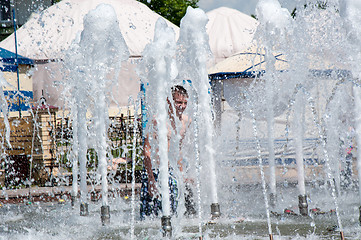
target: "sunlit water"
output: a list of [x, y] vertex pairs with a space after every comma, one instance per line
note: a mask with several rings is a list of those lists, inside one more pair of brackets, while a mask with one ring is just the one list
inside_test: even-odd
[[[20, 204], [16, 205], [6, 205], [0, 208], [0, 217], [5, 220], [0, 223], [0, 238], [7, 239], [129, 239], [130, 235], [131, 205], [129, 200], [117, 199], [109, 199], [111, 206], [111, 224], [103, 227], [100, 220], [99, 213], [101, 202], [90, 204], [88, 217], [80, 217], [77, 209], [73, 209], [69, 201], [63, 204], [56, 203], [35, 203], [31, 205]], [[244, 239], [268, 239], [267, 223], [264, 212], [264, 204], [261, 185], [252, 185], [244, 186], [234, 185], [222, 188], [222, 195], [232, 196], [222, 202], [224, 216], [214, 224], [210, 224], [204, 221], [203, 226], [205, 239]], [[275, 239], [297, 239], [339, 239], [339, 233], [327, 230], [334, 226], [336, 222], [336, 214], [327, 214], [310, 217], [291, 216], [285, 215], [279, 216], [271, 215]], [[348, 239], [358, 239], [360, 236], [358, 232], [358, 216], [357, 211], [358, 207], [356, 199], [357, 194], [353, 190], [342, 194], [341, 216], [345, 226], [344, 230]], [[140, 222], [137, 216], [135, 226], [136, 239], [159, 239], [161, 235], [160, 228], [160, 221], [148, 220]], [[322, 211], [327, 212], [334, 208], [331, 195], [326, 186], [319, 186], [317, 190], [312, 190], [309, 204], [311, 208], [320, 207]], [[198, 233], [198, 224], [196, 219], [185, 219], [178, 225], [174, 226], [176, 239], [197, 239]], [[291, 197], [298, 192], [294, 185], [287, 187], [279, 187], [281, 199], [276, 211], [281, 214], [284, 208], [289, 208], [297, 212], [297, 199]], [[140, 212], [138, 207], [135, 212]]]
[[[281, 8], [276, 0], [259, 1], [257, 12], [261, 24], [256, 35], [258, 42], [265, 48], [267, 64], [264, 78], [267, 82], [264, 86], [261, 80], [244, 91], [241, 99], [241, 92], [235, 92], [238, 108], [230, 109], [224, 113], [220, 134], [213, 140], [210, 101], [207, 87], [206, 63], [209, 55], [204, 26], [206, 21], [204, 13], [190, 11], [181, 28], [181, 41], [176, 45], [174, 39], [164, 42], [171, 34], [155, 38], [153, 50], [144, 55], [149, 61], [140, 74], [150, 86], [146, 91], [148, 102], [154, 103], [171, 95], [159, 90], [166, 90], [184, 80], [191, 80], [187, 87], [194, 102], [189, 104], [186, 114], [198, 117], [191, 125], [190, 136], [186, 136], [191, 146], [184, 154], [188, 159], [189, 175], [199, 180], [195, 190], [197, 194], [199, 214], [189, 219], [183, 216], [184, 202], [181, 196], [178, 214], [172, 218], [174, 239], [197, 239], [201, 232], [205, 239], [268, 239], [270, 230], [276, 239], [340, 239], [339, 226], [349, 240], [361, 238], [359, 222], [360, 191], [355, 176], [351, 185], [343, 189], [339, 171], [345, 154], [337, 150], [342, 138], [346, 139], [349, 126], [354, 125], [357, 133], [360, 129], [354, 122], [360, 120], [358, 114], [359, 106], [355, 105], [352, 96], [359, 94], [359, 41], [360, 32], [356, 25], [361, 7], [348, 1], [341, 1], [341, 12], [332, 8], [312, 7], [305, 8], [299, 2], [296, 20], [292, 19], [287, 11]], [[115, 199], [110, 198], [89, 204], [89, 216], [81, 218], [77, 207], [72, 209], [69, 198], [63, 203], [6, 204], [0, 208], [0, 239], [130, 239], [158, 239], [162, 237], [160, 219], [139, 220], [139, 205], [119, 197]], [[107, 192], [105, 161], [106, 141], [103, 137], [107, 126], [107, 83], [109, 70], [104, 66], [119, 60], [127, 58], [118, 52], [118, 60], [113, 59], [114, 51], [109, 52], [100, 45], [91, 52], [86, 51], [104, 39], [84, 39], [80, 47], [80, 59], [86, 61], [77, 69], [67, 68], [80, 74], [70, 75], [69, 89], [81, 82], [83, 73], [93, 74], [93, 88], [87, 88], [89, 83], [85, 82], [82, 90], [87, 92], [75, 91], [69, 100], [74, 120], [83, 125], [86, 119], [79, 119], [77, 107], [86, 108], [76, 96], [80, 94], [89, 97], [90, 105], [88, 111], [93, 111], [96, 133], [87, 133], [91, 136], [101, 135], [98, 142], [94, 141], [88, 144], [97, 145], [102, 164], [99, 174], [103, 176], [103, 193]], [[309, 209], [320, 208], [323, 214], [303, 217], [283, 214], [285, 208], [298, 212], [298, 197], [299, 193], [308, 195]], [[325, 174], [310, 173], [294, 175], [287, 180], [281, 179], [297, 165], [288, 163], [296, 157], [302, 160], [297, 163], [300, 169], [303, 157], [313, 163], [305, 165], [305, 170], [320, 167]], [[258, 156], [265, 160], [265, 181], [270, 181], [271, 192], [277, 193], [277, 203], [275, 207], [268, 207], [267, 195], [268, 187], [261, 183]], [[316, 70], [351, 70], [352, 74], [310, 77], [309, 68]], [[287, 71], [280, 72], [272, 56], [281, 51], [285, 54], [289, 65]], [[102, 226], [99, 214], [100, 205], [111, 205], [111, 220], [109, 225]], [[210, 222], [209, 204], [218, 200], [221, 206], [222, 218]], [[268, 173], [268, 155], [275, 155], [276, 167], [270, 169], [282, 169], [281, 174]], [[149, 109], [149, 115], [166, 118], [164, 106], [155, 110]], [[99, 31], [99, 37], [105, 37], [96, 24], [87, 31]], [[166, 142], [162, 142], [161, 150], [167, 160]], [[315, 104], [315, 89], [322, 100]], [[329, 6], [339, 6], [338, 1], [330, 1]], [[268, 120], [274, 116], [281, 117], [278, 122]], [[165, 26], [159, 24], [157, 31], [166, 30]], [[169, 155], [174, 158], [179, 154], [176, 150]], [[163, 162], [163, 169], [167, 170], [168, 162]], [[77, 157], [79, 149], [75, 149], [73, 156]], [[198, 144], [196, 150], [196, 155], [192, 144]], [[200, 141], [194, 142], [195, 133]], [[177, 46], [182, 49], [175, 55]], [[191, 31], [199, 31], [193, 37]], [[194, 114], [195, 109], [200, 110], [199, 114]], [[273, 154], [269, 148], [277, 149]], [[295, 123], [294, 118], [303, 120]], [[317, 103], [324, 104], [322, 109]], [[338, 208], [336, 215], [333, 210]]]

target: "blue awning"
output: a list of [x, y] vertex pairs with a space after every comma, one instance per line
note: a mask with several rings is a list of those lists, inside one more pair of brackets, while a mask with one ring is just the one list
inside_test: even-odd
[[[16, 71], [16, 54], [3, 48], [0, 48], [0, 62], [2, 63], [0, 66], [0, 70], [3, 71], [8, 71], [12, 72]], [[18, 55], [17, 57], [19, 66], [20, 65], [34, 65], [34, 60]]]
[[[260, 71], [254, 71], [232, 72], [222, 72], [210, 74], [209, 75], [210, 80], [224, 80], [236, 78], [253, 78], [260, 77], [267, 72], [264, 70]], [[352, 75], [350, 71], [349, 70], [339, 69], [328, 69], [322, 70], [310, 69], [309, 72], [312, 76], [317, 77], [324, 77], [328, 78], [333, 77], [342, 78], [351, 77]], [[286, 70], [283, 70], [279, 72], [283, 72]]]

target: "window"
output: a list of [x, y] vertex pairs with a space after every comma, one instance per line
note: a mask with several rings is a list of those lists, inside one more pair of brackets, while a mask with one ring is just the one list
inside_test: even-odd
[[1, 22], [6, 22], [11, 21], [11, 15], [10, 0], [0, 0], [0, 18]]

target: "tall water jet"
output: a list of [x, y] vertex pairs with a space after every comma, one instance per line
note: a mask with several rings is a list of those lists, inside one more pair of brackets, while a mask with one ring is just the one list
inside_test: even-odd
[[78, 163], [80, 170], [79, 174], [80, 176], [80, 216], [88, 216], [87, 187], [87, 181], [86, 183], [87, 171], [86, 167], [87, 161], [87, 151], [88, 147], [87, 140], [87, 119], [86, 114], [87, 110], [90, 106], [89, 103], [91, 100], [87, 89], [89, 84], [86, 74], [85, 66], [80, 65], [84, 57], [80, 51], [78, 42], [75, 42], [67, 53], [67, 57], [64, 62], [64, 66], [68, 73], [65, 77], [64, 92], [65, 98], [69, 106], [72, 118], [73, 139], [72, 144], [72, 150], [73, 166], [72, 171], [73, 175], [72, 198], [72, 206], [78, 194]]
[[191, 79], [198, 101], [198, 114], [199, 118], [198, 121], [203, 123], [199, 130], [200, 136], [206, 136], [203, 138], [199, 138], [201, 149], [200, 148], [202, 163], [208, 165], [209, 169], [211, 198], [211, 212], [212, 218], [216, 218], [220, 217], [220, 206], [218, 202], [217, 183], [215, 156], [215, 152], [213, 144], [214, 131], [213, 116], [212, 118], [213, 111], [211, 103], [210, 86], [207, 71], [207, 64], [211, 55], [209, 44], [209, 40], [205, 27], [208, 21], [208, 18], [202, 9], [194, 9], [188, 6], [187, 13], [181, 21], [180, 37], [177, 44], [178, 44], [180, 51], [178, 63], [180, 64], [180, 74], [183, 79]]
[[[79, 150], [78, 139], [78, 125], [77, 116], [74, 116], [73, 123], [73, 136], [71, 157], [72, 159], [72, 186], [71, 203], [74, 208], [76, 200], [76, 199], [78, 195], [78, 176], [79, 172], [78, 165], [78, 161], [79, 153], [78, 155]], [[76, 111], [76, 106], [75, 109]]]
[[[361, 114], [360, 116], [361, 110], [361, 91], [359, 87], [355, 86], [353, 88], [355, 103], [355, 124], [356, 136], [356, 140], [359, 144], [361, 141], [361, 133], [360, 135], [361, 129]], [[360, 175], [361, 167], [361, 151], [358, 151], [357, 154], [357, 169], [359, 173], [358, 176], [359, 183], [361, 182], [361, 173]], [[359, 214], [359, 222], [361, 226], [361, 184], [359, 184], [359, 192], [360, 197]]]
[[[275, 147], [274, 140], [275, 142], [274, 131], [274, 112], [272, 104], [267, 108], [267, 123], [268, 147], [269, 155], [268, 160], [269, 164], [270, 186], [270, 206], [275, 207], [277, 199], [276, 182], [277, 184], [276, 176], [275, 151]], [[267, 78], [265, 79], [266, 83], [266, 89], [268, 89], [266, 97], [267, 98], [266, 102], [272, 102], [272, 96], [274, 92], [273, 89], [272, 78]], [[271, 65], [266, 68], [269, 70], [273, 67], [269, 58], [270, 58], [269, 51], [267, 51], [265, 60], [266, 58], [267, 65]]]
[[3, 87], [9, 85], [4, 77], [2, 72], [0, 72], [0, 113], [1, 111], [3, 116], [5, 127], [5, 134], [3, 144], [7, 144], [9, 148], [11, 148], [10, 137], [10, 126], [8, 118], [8, 106], [7, 101], [4, 94]]
[[[288, 46], [291, 48], [287, 58], [290, 63], [290, 75], [293, 79], [295, 93], [293, 129], [294, 137], [294, 144], [296, 156], [298, 186], [299, 196], [299, 210], [301, 215], [308, 215], [308, 201], [305, 188], [305, 168], [304, 164], [306, 145], [308, 136], [316, 136], [322, 144], [319, 149], [323, 152], [322, 159], [325, 166], [325, 172], [331, 187], [331, 194], [336, 209], [338, 209], [338, 204], [335, 186], [330, 165], [333, 161], [338, 163], [339, 159], [332, 160], [328, 151], [333, 139], [327, 140], [324, 129], [324, 118], [327, 118], [326, 109], [322, 106], [328, 88], [333, 85], [333, 81], [327, 77], [327, 71], [334, 71], [342, 66], [341, 62], [343, 55], [337, 54], [340, 49], [338, 43], [342, 41], [341, 35], [342, 31], [337, 24], [337, 11], [330, 0], [323, 8], [315, 3], [311, 3], [298, 12], [294, 21], [293, 35]], [[339, 211], [336, 210], [337, 219], [340, 229], [342, 229]], [[317, 29], [328, 29], [325, 31], [320, 31]], [[312, 122], [314, 126], [308, 124]], [[312, 118], [309, 117], [312, 112]]]
[[86, 216], [88, 215], [87, 188], [87, 140], [86, 142], [87, 136], [87, 131], [86, 112], [85, 103], [80, 100], [78, 103], [78, 113], [77, 111], [78, 129], [77, 131], [78, 137], [77, 139], [79, 144], [78, 145], [79, 149], [78, 154], [79, 163], [80, 183], [80, 203], [81, 201], [80, 210], [80, 215]]
[[[348, 0], [340, 0], [340, 14], [343, 18], [345, 26], [347, 30], [347, 36], [350, 44], [352, 48], [352, 56], [355, 60], [351, 62], [351, 66], [353, 77], [360, 80], [361, 74], [361, 69], [359, 63], [361, 58], [360, 53], [361, 48], [360, 44], [361, 36], [361, 31], [360, 27], [361, 21], [360, 13], [361, 9], [361, 3], [356, 1]], [[355, 124], [356, 140], [358, 144], [361, 143], [361, 90], [359, 80], [357, 85], [353, 84], [353, 92], [355, 104], [354, 115], [355, 113]], [[361, 160], [361, 151], [357, 151], [357, 168], [358, 172], [359, 192], [359, 222], [361, 226]], [[354, 51], [355, 48], [359, 51]]]
[[301, 215], [308, 216], [308, 207], [306, 191], [305, 183], [304, 162], [303, 148], [304, 130], [304, 106], [302, 92], [298, 92], [296, 96], [294, 116], [294, 128], [295, 148], [296, 162], [297, 168], [298, 186], [299, 194], [298, 198], [299, 202], [299, 211]]
[[[267, 130], [268, 142], [268, 157], [270, 181], [270, 204], [274, 207], [277, 199], [276, 188], [276, 175], [275, 154], [274, 119], [276, 115], [275, 108], [279, 108], [280, 103], [279, 96], [275, 93], [280, 89], [280, 85], [282, 81], [278, 81], [277, 77], [275, 73], [279, 70], [276, 69], [276, 49], [286, 41], [287, 35], [287, 31], [290, 31], [291, 25], [290, 15], [287, 9], [281, 8], [280, 3], [276, 0], [260, 0], [256, 7], [256, 14], [259, 18], [260, 24], [257, 29], [256, 35], [257, 43], [264, 47], [265, 52], [266, 72], [263, 78], [265, 82], [265, 95], [267, 105], [266, 108]], [[263, 48], [259, 48], [260, 52]]]
[[132, 168], [131, 172], [132, 178], [131, 192], [132, 190], [131, 199], [132, 210], [131, 215], [131, 227], [130, 231], [131, 235], [131, 239], [135, 239], [135, 205], [136, 201], [135, 200], [136, 196], [135, 191], [135, 181], [136, 183], [135, 171], [137, 155], [137, 143], [138, 117], [139, 101], [140, 103], [139, 98], [134, 101], [133, 99], [134, 111], [133, 134], [132, 145]]
[[[141, 78], [146, 89], [146, 104], [153, 104], [147, 110], [148, 124], [156, 123], [155, 129], [149, 129], [157, 132], [158, 152], [156, 153], [157, 146], [151, 146], [151, 151], [155, 154], [159, 156], [159, 181], [162, 203], [162, 216], [161, 220], [163, 235], [168, 237], [172, 236], [171, 213], [171, 206], [169, 188], [169, 171], [168, 140], [168, 129], [169, 123], [167, 107], [167, 100], [170, 97], [168, 91], [172, 86], [169, 84], [174, 80], [178, 73], [174, 57], [176, 49], [175, 38], [175, 34], [172, 28], [168, 27], [165, 21], [159, 18], [156, 23], [153, 42], [147, 45], [143, 52], [143, 61], [139, 69]], [[149, 136], [154, 135], [154, 132], [148, 132]]]
[[[90, 11], [84, 18], [84, 29], [81, 34], [79, 43], [74, 46], [72, 50], [74, 57], [70, 59], [68, 68], [72, 68], [70, 79], [74, 82], [70, 84], [73, 98], [72, 107], [74, 134], [74, 139], [73, 152], [77, 153], [73, 166], [76, 170], [77, 159], [79, 159], [80, 172], [81, 206], [81, 215], [87, 215], [87, 182], [86, 184], [87, 172], [86, 166], [87, 158], [87, 151], [88, 145], [86, 141], [87, 137], [87, 111], [89, 110], [93, 119], [96, 138], [96, 150], [101, 178], [102, 192], [101, 190], [102, 197], [101, 218], [103, 225], [109, 223], [110, 219], [108, 200], [107, 161], [106, 157], [107, 153], [108, 110], [112, 88], [116, 84], [119, 73], [121, 62], [127, 60], [129, 55], [128, 49], [120, 31], [116, 14], [112, 6], [105, 4], [99, 4], [96, 9]], [[77, 180], [75, 176], [73, 180]]]
[[194, 150], [196, 169], [196, 177], [198, 208], [198, 217], [199, 221], [198, 225], [200, 237], [201, 236], [203, 235], [202, 224], [202, 209], [201, 188], [201, 167], [199, 145], [199, 137], [198, 114], [198, 98], [196, 93], [195, 92], [192, 94], [193, 98], [194, 99], [192, 99], [195, 104], [193, 105], [194, 115], [193, 113], [194, 119], [194, 142], [195, 142], [194, 146]]
[[252, 122], [253, 134], [256, 140], [257, 155], [257, 159], [259, 162], [259, 164], [261, 179], [262, 188], [264, 200], [267, 219], [268, 232], [269, 234], [270, 240], [274, 239], [273, 238], [272, 228], [270, 214], [269, 206], [269, 202], [267, 197], [267, 193], [266, 182], [265, 178], [261, 153], [261, 147], [257, 129], [256, 118], [255, 114], [253, 110], [254, 108], [251, 103], [247, 92], [243, 92], [243, 96], [245, 96], [246, 102], [249, 106], [250, 114], [252, 118]]
[[352, 85], [344, 78], [339, 79], [331, 92], [331, 94], [327, 101], [325, 111], [326, 109], [324, 120], [325, 130], [328, 142], [327, 146], [331, 162], [331, 170], [335, 180], [334, 181], [335, 183], [337, 196], [342, 197], [342, 190], [346, 191], [352, 184], [352, 169], [351, 165], [352, 157], [351, 155], [353, 147], [353, 131], [354, 127], [352, 127], [355, 119], [353, 112], [354, 104], [347, 104], [352, 101]]

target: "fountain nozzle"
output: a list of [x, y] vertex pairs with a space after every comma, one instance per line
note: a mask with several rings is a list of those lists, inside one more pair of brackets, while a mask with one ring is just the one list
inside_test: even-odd
[[80, 205], [80, 216], [88, 216], [89, 214], [88, 207], [88, 203], [86, 203], [82, 202]]
[[96, 202], [97, 200], [96, 192], [95, 191], [91, 191], [90, 196], [91, 194], [91, 200], [92, 202]]
[[300, 195], [298, 196], [299, 200], [299, 211], [301, 215], [306, 216], [308, 215], [308, 210], [307, 195]]
[[76, 197], [73, 195], [71, 195], [71, 206], [74, 207], [75, 205]]
[[162, 229], [163, 233], [163, 237], [171, 237], [172, 235], [172, 234], [171, 217], [169, 216], [162, 216], [161, 221]]
[[110, 207], [106, 205], [105, 206], [101, 206], [101, 221], [103, 226], [106, 225], [108, 225], [110, 222]]
[[221, 215], [220, 209], [220, 205], [217, 203], [212, 203], [211, 206], [211, 213], [212, 219], [216, 219], [220, 217]]

